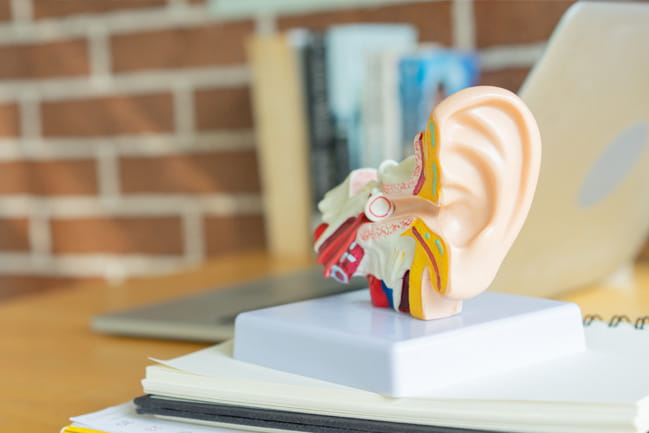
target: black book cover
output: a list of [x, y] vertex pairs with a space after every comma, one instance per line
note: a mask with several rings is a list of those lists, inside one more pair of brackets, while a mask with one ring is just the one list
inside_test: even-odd
[[314, 209], [325, 193], [339, 183], [341, 171], [339, 167], [340, 159], [337, 155], [339, 151], [333, 127], [333, 121], [329, 105], [328, 90], [325, 34], [321, 32], [313, 32], [310, 36], [305, 52], [305, 78], [306, 104], [308, 112], [310, 149], [310, 165], [312, 176], [312, 189], [314, 200]]

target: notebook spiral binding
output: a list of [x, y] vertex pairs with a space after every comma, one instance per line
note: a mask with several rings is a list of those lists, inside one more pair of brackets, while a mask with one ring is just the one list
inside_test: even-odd
[[[627, 323], [631, 325], [638, 330], [645, 330], [645, 325], [649, 331], [649, 316], [643, 316], [639, 317], [634, 320], [625, 315], [614, 315], [607, 321], [607, 326], [613, 328], [617, 327], [621, 323]], [[606, 322], [606, 320], [597, 314], [589, 314], [584, 316], [583, 321], [584, 326], [589, 326], [595, 321], [601, 321]]]

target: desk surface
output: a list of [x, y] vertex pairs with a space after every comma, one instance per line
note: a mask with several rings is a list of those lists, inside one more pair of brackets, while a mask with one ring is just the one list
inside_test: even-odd
[[[0, 381], [3, 395], [0, 399], [0, 427], [3, 432], [58, 432], [71, 416], [86, 413], [127, 401], [141, 394], [140, 382], [149, 356], [165, 359], [181, 355], [205, 346], [201, 344], [105, 336], [91, 333], [88, 326], [90, 317], [95, 314], [200, 291], [210, 287], [304, 267], [306, 261], [274, 261], [259, 251], [223, 258], [180, 274], [132, 281], [119, 286], [96, 284], [53, 290], [0, 302]], [[578, 302], [585, 314], [598, 313], [605, 317], [620, 313], [636, 316], [649, 314], [649, 265], [639, 265], [636, 269], [635, 288], [616, 288], [604, 286], [577, 291], [560, 299]]]

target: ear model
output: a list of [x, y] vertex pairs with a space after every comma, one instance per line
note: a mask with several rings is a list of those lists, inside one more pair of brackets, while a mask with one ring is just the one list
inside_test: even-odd
[[[414, 178], [412, 194], [435, 205], [435, 213], [423, 212], [415, 216], [414, 223], [401, 235], [413, 237], [416, 244], [413, 262], [404, 282], [411, 315], [423, 319], [442, 317], [461, 311], [461, 300], [473, 297], [487, 289], [523, 224], [531, 205], [539, 173], [541, 157], [541, 139], [535, 120], [525, 104], [514, 93], [495, 87], [481, 86], [462, 90], [445, 99], [432, 112], [426, 130], [415, 139], [415, 150], [418, 161]], [[396, 212], [399, 213], [399, 199], [395, 197]]]

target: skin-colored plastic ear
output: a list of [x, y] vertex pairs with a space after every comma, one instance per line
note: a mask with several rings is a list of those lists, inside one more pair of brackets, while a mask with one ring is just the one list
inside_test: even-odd
[[[536, 122], [524, 103], [513, 93], [499, 88], [483, 86], [463, 90], [442, 101], [433, 111], [425, 130], [415, 138], [415, 156], [398, 164], [383, 164], [376, 180], [372, 179], [362, 188], [354, 181], [354, 192], [344, 198], [338, 186], [320, 203], [325, 226], [319, 230], [316, 245], [320, 262], [325, 264], [325, 272], [345, 281], [351, 275], [367, 275], [374, 304], [409, 312], [420, 320], [444, 317], [461, 311], [461, 300], [476, 296], [488, 287], [523, 224], [532, 201], [540, 167], [541, 141]], [[362, 178], [353, 174], [346, 182], [349, 193], [350, 180]]]
[[437, 217], [441, 233], [452, 252], [453, 263], [449, 273], [449, 283], [446, 292], [450, 298], [465, 299], [475, 296], [486, 289], [494, 278], [501, 263], [522, 227], [531, 205], [536, 187], [541, 163], [541, 137], [534, 117], [520, 98], [507, 90], [486, 86], [467, 89], [451, 96], [438, 105], [431, 115], [429, 126], [436, 129], [439, 151], [438, 157], [441, 168], [439, 205], [440, 213]]

